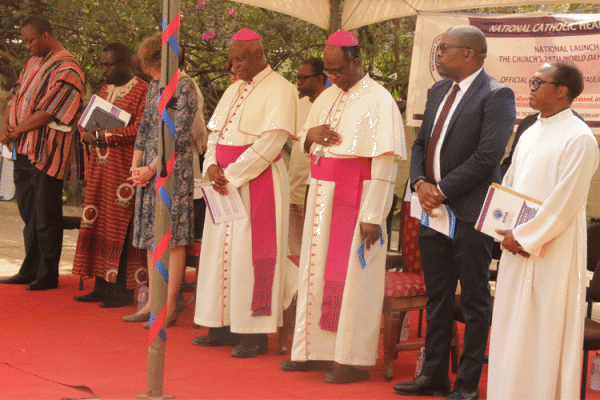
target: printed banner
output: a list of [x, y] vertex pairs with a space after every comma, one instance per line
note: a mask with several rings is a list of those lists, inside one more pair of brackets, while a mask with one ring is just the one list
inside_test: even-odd
[[506, 84], [514, 90], [516, 98], [517, 122], [535, 112], [529, 106], [529, 80], [544, 62], [557, 58], [570, 60], [576, 63], [583, 73], [585, 81], [584, 91], [573, 103], [572, 108], [580, 114], [596, 134], [600, 134], [600, 14], [571, 14], [526, 13], [506, 16], [492, 16], [453, 14], [422, 14], [418, 16], [412, 59], [407, 104], [407, 125], [420, 127], [429, 88], [436, 82], [443, 79], [438, 73], [435, 66], [435, 52], [443, 34], [451, 27], [457, 25], [473, 25], [482, 30], [487, 39], [488, 50], [484, 68], [489, 75]]

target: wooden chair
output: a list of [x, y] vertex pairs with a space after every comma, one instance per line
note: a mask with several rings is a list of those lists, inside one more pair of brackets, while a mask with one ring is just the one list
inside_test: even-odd
[[[424, 340], [406, 343], [399, 343], [399, 333], [402, 322], [407, 312], [419, 310], [420, 314], [418, 325], [418, 337], [421, 338], [421, 323], [423, 312], [426, 308], [427, 300], [420, 253], [418, 243], [418, 233], [420, 220], [410, 217], [410, 201], [403, 201], [401, 206], [400, 217], [401, 222], [398, 254], [388, 253], [388, 262], [386, 266], [385, 293], [383, 310], [384, 322], [383, 331], [384, 379], [389, 382], [393, 377], [393, 362], [398, 356], [398, 351], [418, 350], [425, 345]], [[461, 350], [456, 322], [454, 322], [451, 349], [452, 372], [457, 371]], [[393, 266], [396, 270], [389, 271]], [[393, 261], [389, 263], [391, 256]]]
[[396, 270], [386, 271], [385, 284], [385, 293], [383, 309], [384, 324], [383, 329], [384, 377], [387, 382], [393, 378], [393, 360], [398, 358], [398, 351], [417, 350], [424, 346], [424, 341], [420, 341], [408, 343], [398, 343], [400, 326], [407, 312], [415, 310], [425, 310], [427, 302], [420, 253], [418, 247], [418, 236], [419, 220], [410, 217], [409, 202], [403, 201], [401, 206], [400, 217], [401, 222], [398, 254], [392, 254], [392, 263], [388, 255], [387, 269], [395, 268]]

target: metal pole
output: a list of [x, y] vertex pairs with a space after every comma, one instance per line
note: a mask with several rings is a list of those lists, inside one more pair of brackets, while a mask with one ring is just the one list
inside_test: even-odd
[[[166, 337], [165, 325], [169, 263], [169, 248], [171, 223], [170, 200], [173, 185], [172, 168], [172, 161], [174, 150], [174, 142], [173, 137], [175, 133], [173, 123], [169, 129], [164, 118], [170, 116], [174, 121], [175, 112], [174, 108], [165, 107], [166, 112], [170, 115], [161, 115], [161, 123], [159, 139], [159, 161], [157, 171], [157, 192], [155, 210], [154, 233], [154, 267], [152, 271], [151, 304], [151, 326], [149, 334], [149, 344], [147, 386], [147, 393], [138, 397], [153, 399], [162, 399], [175, 397], [163, 395]], [[180, 0], [163, 0], [163, 39], [160, 86], [161, 90], [161, 104], [166, 100], [174, 93], [174, 88], [169, 89], [169, 83], [176, 83], [176, 78], [178, 63], [178, 47]]]

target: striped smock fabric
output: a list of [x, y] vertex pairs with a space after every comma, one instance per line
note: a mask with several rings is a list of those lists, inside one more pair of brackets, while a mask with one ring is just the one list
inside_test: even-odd
[[15, 87], [11, 90], [8, 99], [8, 108], [10, 106], [9, 125], [15, 127], [39, 110], [44, 111], [54, 116], [54, 122], [26, 133], [16, 140], [17, 153], [27, 156], [36, 167], [50, 176], [63, 180], [83, 178], [83, 154], [76, 125], [82, 107], [85, 79], [78, 61], [66, 50], [54, 53], [50, 53], [44, 57], [31, 57], [26, 64]]

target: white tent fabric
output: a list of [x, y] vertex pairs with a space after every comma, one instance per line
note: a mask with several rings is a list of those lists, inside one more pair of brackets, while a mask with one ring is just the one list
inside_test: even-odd
[[[524, 5], [531, 4], [553, 4], [559, 2], [555, 0], [535, 0], [531, 1], [515, 0], [344, 0], [342, 15], [342, 28], [349, 30], [362, 26], [390, 19], [414, 15], [420, 12], [452, 11], [483, 7]], [[329, 28], [330, 8], [330, 0], [232, 0], [236, 2], [256, 6], [290, 15], [314, 24], [326, 30]], [[600, 0], [592, 0], [585, 3], [600, 4]]]
[[[548, 4], [559, 3], [555, 0], [537, 0], [533, 1], [513, 0], [345, 0], [342, 16], [342, 28], [349, 30], [362, 26], [382, 21], [411, 15], [415, 15], [419, 12], [454, 11], [472, 8], [500, 6], [511, 6], [533, 4]], [[595, 3], [600, 4], [600, 0], [592, 0], [585, 3]]]
[[236, 2], [256, 6], [290, 15], [309, 22], [322, 28], [328, 31], [330, 14], [330, 5], [329, 0], [232, 0]]

